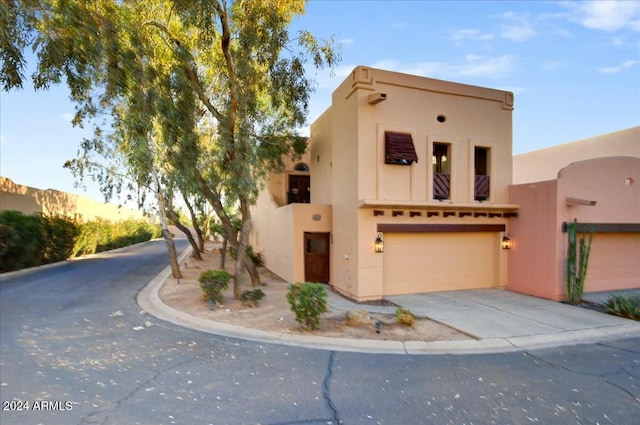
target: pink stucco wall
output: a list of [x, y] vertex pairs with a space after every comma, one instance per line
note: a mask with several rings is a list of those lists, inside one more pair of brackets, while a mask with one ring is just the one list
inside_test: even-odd
[[[508, 275], [508, 287], [515, 291], [552, 299], [561, 299], [565, 297], [564, 280], [564, 264], [567, 248], [567, 234], [562, 232], [562, 223], [576, 220], [583, 223], [640, 223], [640, 157], [606, 157], [576, 162], [560, 170], [556, 180], [516, 185], [510, 187], [510, 201], [520, 205], [519, 217], [511, 222], [508, 230], [514, 241], [514, 247], [509, 254]], [[592, 292], [640, 287], [640, 233], [595, 233], [585, 284], [585, 292]]]

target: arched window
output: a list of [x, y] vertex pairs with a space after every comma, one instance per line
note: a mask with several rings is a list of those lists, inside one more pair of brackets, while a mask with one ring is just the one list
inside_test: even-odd
[[299, 171], [308, 172], [309, 170], [309, 166], [304, 163], [299, 163], [294, 166], [294, 171]]

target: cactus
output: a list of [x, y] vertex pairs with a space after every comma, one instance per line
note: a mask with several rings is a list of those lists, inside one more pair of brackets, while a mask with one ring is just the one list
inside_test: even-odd
[[575, 218], [573, 223], [567, 223], [568, 243], [568, 250], [566, 262], [565, 273], [566, 292], [568, 301], [574, 304], [580, 303], [584, 290], [584, 284], [586, 277], [590, 252], [593, 236], [593, 230], [590, 232], [588, 242], [585, 238], [584, 232], [578, 242], [577, 237], [577, 221]]

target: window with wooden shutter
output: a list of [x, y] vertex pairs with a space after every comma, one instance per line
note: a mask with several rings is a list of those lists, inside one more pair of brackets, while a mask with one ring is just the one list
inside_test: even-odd
[[418, 163], [418, 159], [412, 138], [410, 134], [391, 132], [385, 132], [385, 164], [410, 165], [414, 162]]

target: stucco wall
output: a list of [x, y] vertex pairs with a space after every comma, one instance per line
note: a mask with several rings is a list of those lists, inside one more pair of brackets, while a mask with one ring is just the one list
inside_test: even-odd
[[640, 157], [640, 126], [585, 139], [513, 156], [513, 184], [517, 184], [555, 179], [559, 170], [573, 162], [604, 157], [617, 156], [623, 156]]
[[[640, 157], [606, 157], [576, 162], [562, 169], [558, 175], [558, 226], [564, 221], [571, 222], [574, 218], [583, 223], [633, 223], [640, 224]], [[640, 288], [640, 233], [619, 234], [613, 233], [595, 233], [589, 262], [589, 269], [585, 282], [585, 291], [592, 292], [616, 289]], [[574, 205], [566, 202], [567, 198], [577, 198], [596, 202], [594, 206]], [[561, 234], [561, 255], [564, 259], [567, 248], [567, 234]]]
[[[509, 254], [508, 288], [512, 290], [551, 299], [565, 298], [564, 265], [567, 249], [567, 234], [562, 232], [562, 223], [577, 220], [582, 223], [640, 223], [640, 158], [630, 157], [607, 157], [575, 162], [560, 170], [555, 180], [517, 185], [510, 187], [511, 201], [520, 204], [519, 217], [512, 221], [509, 229], [515, 245]], [[635, 288], [640, 287], [640, 233], [595, 233], [585, 285], [585, 292]], [[576, 198], [584, 203], [570, 201]], [[593, 200], [596, 205], [587, 205]]]
[[562, 260], [558, 254], [560, 241], [557, 214], [557, 180], [510, 186], [510, 200], [520, 206], [518, 217], [510, 221], [507, 231], [513, 242], [512, 249], [507, 253], [508, 259], [508, 289], [518, 292], [545, 298], [558, 299], [562, 297], [564, 290], [558, 279], [562, 272]]
[[39, 212], [49, 215], [62, 215], [70, 217], [77, 217], [86, 221], [101, 218], [114, 221], [131, 218], [136, 219], [146, 218], [142, 211], [127, 209], [114, 204], [97, 202], [87, 197], [49, 189], [44, 190], [18, 184], [7, 178], [0, 177], [0, 210], [15, 210], [27, 214]]
[[[331, 232], [332, 210], [331, 205], [321, 204], [303, 204], [299, 203], [287, 204], [288, 175], [303, 175], [309, 173], [294, 171], [295, 164], [305, 164], [311, 168], [311, 159], [310, 154], [306, 153], [297, 161], [286, 159], [283, 173], [272, 173], [266, 182], [264, 188], [260, 193], [255, 206], [252, 207], [252, 228], [249, 241], [255, 251], [261, 255], [267, 268], [288, 282], [305, 281], [304, 266], [304, 232]], [[311, 197], [313, 203], [315, 194], [312, 177]]]
[[[380, 298], [383, 286], [383, 255], [373, 253], [373, 242], [376, 236], [375, 224], [389, 220], [390, 212], [383, 218], [372, 218], [372, 209], [361, 209], [364, 201], [414, 203], [424, 209], [430, 205], [437, 209], [444, 204], [433, 200], [431, 155], [434, 141], [450, 143], [453, 164], [451, 198], [446, 204], [464, 206], [468, 208], [495, 207], [508, 202], [508, 186], [511, 182], [511, 160], [513, 95], [509, 92], [448, 82], [358, 66], [334, 92], [330, 109], [311, 126], [311, 158], [312, 202], [317, 202], [314, 193], [322, 193], [322, 200], [333, 204], [332, 283], [337, 290], [357, 299]], [[384, 131], [411, 133], [419, 161], [409, 166], [388, 165], [384, 163]], [[473, 158], [475, 145], [490, 148], [491, 197], [482, 204], [473, 200]], [[506, 264], [498, 254], [500, 264], [496, 266], [496, 287], [506, 279]], [[374, 105], [369, 103], [368, 96], [374, 93], [386, 93], [386, 100]], [[470, 218], [460, 218], [456, 215], [446, 219], [446, 223], [467, 223]], [[330, 200], [325, 191], [313, 188], [327, 183], [332, 187]], [[491, 223], [506, 223], [505, 218], [493, 218]], [[444, 115], [447, 119], [442, 123], [437, 120], [437, 115]], [[423, 214], [420, 220], [434, 222]]]

